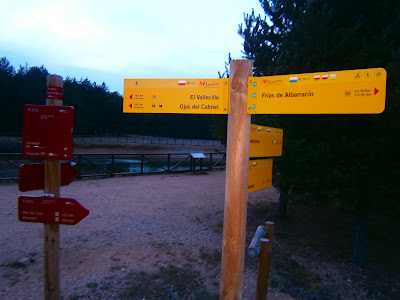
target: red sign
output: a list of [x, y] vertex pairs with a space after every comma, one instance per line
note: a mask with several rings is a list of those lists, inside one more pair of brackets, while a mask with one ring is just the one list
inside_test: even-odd
[[75, 225], [83, 219], [89, 214], [89, 211], [74, 199], [68, 198], [58, 198], [46, 196], [41, 197], [29, 196], [20, 196], [18, 200], [18, 210], [19, 220], [22, 222], [31, 222], [53, 224]]
[[26, 105], [24, 109], [23, 140], [23, 156], [29, 158], [68, 160], [72, 159], [73, 153], [73, 134], [74, 108], [70, 106], [55, 106], [33, 105]]
[[[31, 164], [27, 165], [21, 164], [19, 168], [19, 191], [25, 192], [35, 190], [44, 190], [45, 175], [44, 166], [42, 162], [37, 164]], [[78, 175], [78, 171], [68, 162], [64, 162], [66, 163], [61, 163], [61, 186], [66, 186], [70, 184]]]
[[50, 100], [63, 100], [63, 88], [61, 87], [49, 86], [48, 85], [47, 90], [46, 98]]

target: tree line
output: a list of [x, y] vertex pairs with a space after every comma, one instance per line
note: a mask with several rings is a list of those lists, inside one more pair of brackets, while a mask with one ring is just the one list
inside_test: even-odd
[[[109, 135], [118, 136], [122, 134], [131, 134], [180, 138], [212, 139], [215, 125], [213, 117], [208, 115], [151, 114], [123, 114], [122, 109], [123, 97], [117, 92], [111, 92], [105, 83], [99, 84], [92, 82], [87, 78], [79, 80], [75, 78], [67, 77], [64, 81], [64, 105], [75, 107], [74, 134], [83, 135]], [[23, 107], [27, 104], [44, 105], [46, 97], [46, 86], [48, 71], [44, 66], [39, 67], [26, 65], [15, 68], [6, 57], [1, 57], [0, 62], [0, 132], [11, 133], [22, 133], [23, 123]]]

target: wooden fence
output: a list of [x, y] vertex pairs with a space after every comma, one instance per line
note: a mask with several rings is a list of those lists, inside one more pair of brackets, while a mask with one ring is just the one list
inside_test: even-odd
[[[145, 144], [168, 145], [195, 146], [202, 146], [221, 147], [223, 146], [220, 141], [214, 140], [184, 139], [180, 139], [161, 137], [146, 137], [140, 136], [122, 135], [117, 137], [115, 136], [80, 136], [74, 135], [74, 143], [120, 143]], [[0, 140], [9, 141], [13, 141], [22, 142], [22, 134], [12, 134], [0, 133]]]
[[[194, 159], [190, 153], [114, 153], [76, 153], [71, 161], [77, 164], [75, 166], [79, 172], [79, 178], [90, 177], [97, 177], [101, 176], [106, 177], [128, 175], [135, 175], [153, 173], [192, 172], [225, 168], [226, 158], [225, 153], [217, 152], [204, 153], [205, 158], [201, 159]], [[21, 164], [26, 164], [42, 162], [41, 160], [29, 159], [24, 158], [21, 153], [0, 153], [0, 181], [11, 180], [18, 180], [18, 169]]]

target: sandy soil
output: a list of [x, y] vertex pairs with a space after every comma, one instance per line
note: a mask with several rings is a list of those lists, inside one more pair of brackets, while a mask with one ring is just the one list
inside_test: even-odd
[[[62, 196], [74, 198], [90, 210], [89, 216], [75, 226], [61, 226], [61, 250], [60, 254], [61, 272], [61, 288], [64, 299], [94, 298], [99, 299], [120, 298], [140, 299], [144, 298], [150, 285], [161, 290], [158, 299], [165, 299], [177, 297], [181, 299], [194, 299], [203, 296], [207, 299], [217, 298], [219, 290], [225, 171], [214, 171], [208, 174], [192, 175], [162, 175], [129, 177], [76, 181], [61, 190]], [[43, 299], [43, 225], [35, 223], [23, 223], [18, 221], [17, 207], [17, 198], [20, 194], [15, 184], [1, 186], [0, 211], [0, 250], [1, 264], [0, 299]], [[244, 278], [244, 299], [253, 299], [256, 275], [255, 270], [246, 270]], [[277, 202], [277, 194], [274, 187], [252, 193], [251, 201], [262, 201]], [[24, 194], [38, 195], [39, 191]], [[180, 281], [186, 286], [179, 286]]]
[[[61, 188], [61, 196], [74, 198], [90, 210], [90, 215], [75, 226], [61, 226], [60, 274], [62, 299], [218, 299], [219, 290], [225, 177], [225, 172], [216, 170], [205, 174], [178, 174], [150, 175], [74, 181], [70, 186]], [[249, 194], [246, 245], [247, 247], [257, 227], [268, 220], [275, 221], [273, 255], [268, 299], [400, 299], [400, 265], [398, 235], [400, 229], [399, 222], [387, 216], [371, 219], [371, 242], [369, 250], [369, 264], [367, 268], [359, 268], [351, 264], [352, 240], [354, 236], [352, 214], [332, 208], [311, 207], [289, 202], [287, 219], [277, 219], [274, 214], [280, 194], [272, 187]], [[17, 199], [21, 194], [40, 195], [41, 191], [20, 193], [16, 183], [0, 183], [0, 299], [43, 299], [43, 224], [18, 222]], [[118, 153], [134, 152], [139, 153], [178, 151], [184, 150], [142, 145], [129, 145], [125, 147], [108, 145], [76, 145], [75, 152]], [[257, 260], [246, 257], [243, 285], [243, 299], [254, 299], [257, 268]], [[183, 152], [199, 152], [207, 150], [194, 147]]]

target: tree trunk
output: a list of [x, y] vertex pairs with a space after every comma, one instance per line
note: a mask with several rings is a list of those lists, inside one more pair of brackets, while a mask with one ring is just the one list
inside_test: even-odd
[[353, 263], [358, 266], [366, 266], [367, 254], [368, 230], [368, 210], [366, 200], [360, 200], [358, 202], [355, 214], [355, 235], [353, 251]]
[[289, 189], [288, 186], [283, 186], [280, 191], [279, 203], [278, 205], [277, 216], [280, 218], [282, 218], [286, 217], [287, 204], [288, 200], [288, 193]]

